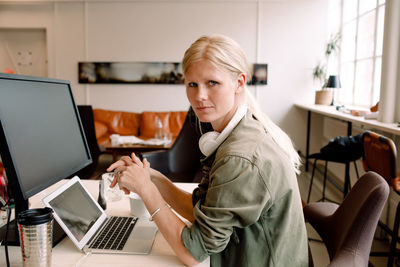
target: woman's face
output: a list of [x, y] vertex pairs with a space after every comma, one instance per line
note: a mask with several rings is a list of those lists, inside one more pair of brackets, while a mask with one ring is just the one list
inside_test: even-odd
[[199, 120], [203, 122], [210, 122], [212, 125], [214, 130], [220, 132], [222, 131], [231, 119], [236, 111], [238, 104], [238, 99], [241, 92], [243, 92], [245, 83], [245, 76], [242, 74], [237, 77], [233, 77], [233, 75], [226, 70], [216, 67], [206, 60], [201, 60], [191, 64], [185, 75], [185, 81], [187, 97]]

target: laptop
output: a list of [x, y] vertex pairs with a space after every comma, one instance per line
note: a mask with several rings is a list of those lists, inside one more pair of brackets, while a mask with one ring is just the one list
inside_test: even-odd
[[[42, 199], [44, 204], [54, 210], [54, 217], [65, 232], [77, 247], [84, 252], [98, 253], [127, 254], [148, 254], [151, 250], [154, 241], [157, 228], [155, 224], [145, 219], [134, 217], [118, 217], [112, 216], [108, 217], [105, 212], [94, 199], [82, 183], [79, 177], [75, 176], [66, 183], [49, 195]], [[121, 228], [118, 233], [109, 234], [119, 228]]]

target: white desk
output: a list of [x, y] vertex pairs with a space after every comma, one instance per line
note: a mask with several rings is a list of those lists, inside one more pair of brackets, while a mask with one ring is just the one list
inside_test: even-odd
[[[305, 170], [308, 171], [309, 150], [310, 142], [311, 115], [311, 113], [316, 113], [325, 116], [343, 121], [347, 123], [347, 134], [349, 137], [352, 133], [352, 124], [354, 123], [359, 125], [371, 127], [371, 128], [380, 130], [397, 135], [400, 135], [400, 127], [398, 127], [396, 123], [386, 123], [380, 122], [376, 120], [370, 119], [366, 119], [361, 116], [356, 116], [338, 111], [336, 110], [335, 106], [320, 105], [312, 104], [296, 103], [295, 106], [301, 109], [306, 110], [308, 114], [307, 121], [306, 149], [305, 162]], [[345, 177], [344, 195], [346, 196], [349, 184], [350, 177]], [[346, 176], [348, 176], [349, 170], [349, 164], [346, 164], [345, 170]]]
[[388, 123], [380, 122], [374, 119], [366, 119], [362, 116], [356, 116], [338, 111], [336, 109], [334, 106], [321, 105], [311, 104], [296, 103], [295, 106], [302, 109], [306, 110], [310, 113], [312, 112], [316, 113], [333, 118], [334, 118], [348, 122], [353, 122], [360, 125], [368, 126], [372, 128], [380, 130], [397, 135], [400, 135], [400, 127], [397, 127], [397, 123]]
[[[89, 255], [85, 258], [85, 254], [78, 250], [71, 240], [67, 237], [54, 247], [52, 253], [52, 266], [56, 267], [60, 266], [106, 266], [110, 267], [119, 266], [144, 266], [148, 267], [157, 266], [185, 266], [178, 258], [167, 242], [158, 231], [150, 255], [122, 255], [100, 254], [93, 254]], [[106, 212], [110, 215], [128, 215], [130, 212], [129, 198], [123, 197], [119, 202], [108, 202]], [[59, 182], [40, 193], [36, 195], [30, 200], [31, 208], [43, 207], [41, 199], [56, 188], [65, 182], [65, 180]], [[11, 266], [22, 266], [22, 259], [20, 247], [9, 247], [9, 256]], [[85, 185], [93, 196], [97, 199], [98, 193], [98, 181], [90, 180], [82, 180]], [[197, 184], [191, 183], [177, 183], [177, 186], [189, 192], [195, 188]], [[6, 266], [5, 257], [4, 246], [0, 247], [0, 266]], [[201, 267], [210, 266], [209, 258], [197, 266]]]

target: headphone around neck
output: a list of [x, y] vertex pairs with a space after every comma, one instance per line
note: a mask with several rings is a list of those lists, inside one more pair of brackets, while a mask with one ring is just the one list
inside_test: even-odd
[[227, 125], [223, 130], [221, 133], [214, 131], [208, 132], [202, 135], [199, 140], [199, 147], [201, 152], [206, 156], [208, 156], [212, 154], [218, 147], [228, 136], [231, 132], [244, 116], [246, 114], [247, 110], [247, 106], [243, 105], [239, 106], [235, 114]]

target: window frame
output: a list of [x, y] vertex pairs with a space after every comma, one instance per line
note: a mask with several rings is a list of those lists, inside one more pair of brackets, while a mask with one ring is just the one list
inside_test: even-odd
[[[360, 13], [360, 2], [364, 0], [355, 0], [357, 3], [357, 12], [356, 16], [346, 21], [344, 17], [344, 10], [345, 6], [344, 2], [349, 0], [340, 0], [340, 16], [336, 19], [340, 20], [340, 28], [339, 28], [341, 36], [343, 36], [343, 30], [345, 26], [355, 22], [354, 50], [354, 54], [351, 60], [344, 61], [342, 57], [343, 39], [341, 41], [341, 48], [338, 59], [338, 73], [343, 74], [342, 70], [345, 64], [353, 64], [352, 82], [353, 83], [343, 90], [351, 90], [351, 99], [347, 99], [343, 96], [346, 95], [340, 89], [338, 93], [339, 102], [347, 105], [362, 106], [369, 107], [375, 105], [378, 100], [379, 102], [380, 88], [380, 84], [375, 81], [378, 76], [376, 76], [378, 71], [381, 72], [381, 64], [377, 67], [377, 62], [378, 60], [382, 61], [382, 54], [377, 55], [378, 37], [378, 26], [380, 16], [385, 16], [385, 1], [377, 0], [374, 8]], [[372, 56], [358, 58], [359, 49], [358, 44], [360, 34], [359, 29], [361, 19], [374, 11], [375, 15], [373, 38], [373, 52]], [[357, 69], [362, 61], [372, 59], [372, 70], [371, 77], [369, 77], [370, 81], [369, 103], [364, 102], [360, 103], [356, 101], [357, 79]], [[378, 99], [374, 98], [378, 95]], [[382, 7], [383, 12], [380, 11]]]

